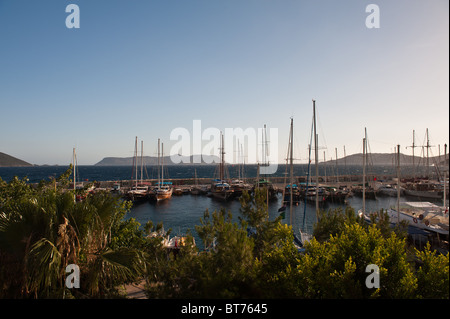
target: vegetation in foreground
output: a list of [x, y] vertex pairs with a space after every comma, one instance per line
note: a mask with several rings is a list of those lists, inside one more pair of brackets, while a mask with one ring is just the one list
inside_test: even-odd
[[[230, 213], [225, 211], [205, 212], [195, 229], [207, 249], [201, 251], [188, 243], [194, 239], [188, 234], [188, 242], [175, 254], [164, 249], [160, 237], [146, 235], [161, 232], [162, 225], [154, 226], [151, 221], [143, 227], [133, 219], [123, 220], [131, 205], [105, 192], [88, 195], [83, 201], [74, 201], [75, 194], [68, 190], [70, 174], [69, 170], [55, 181], [41, 182], [36, 188], [17, 178], [8, 183], [0, 181], [0, 298], [124, 298], [123, 284], [145, 280], [148, 298], [444, 298], [449, 299], [449, 257], [432, 251], [428, 244], [422, 252], [408, 245], [404, 231], [400, 229], [390, 229], [385, 218], [369, 226], [362, 222], [351, 208], [321, 212], [311, 241], [305, 244], [304, 251], [300, 253], [294, 245], [292, 228], [282, 222], [281, 217], [269, 221], [264, 193], [242, 196], [239, 222], [233, 222]], [[80, 287], [70, 289], [65, 286], [68, 264], [77, 264], [80, 270]], [[366, 288], [367, 275], [366, 267], [371, 264], [378, 265], [380, 274], [380, 288]]]

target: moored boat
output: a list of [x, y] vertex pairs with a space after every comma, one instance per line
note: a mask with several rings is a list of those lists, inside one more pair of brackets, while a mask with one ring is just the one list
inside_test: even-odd
[[156, 200], [156, 201], [160, 201], [170, 199], [172, 196], [173, 191], [172, 184], [171, 182], [164, 182], [164, 164], [163, 157], [164, 159], [163, 147], [163, 143], [161, 143], [161, 156], [160, 153], [160, 139], [158, 139], [158, 181], [156, 189], [154, 191], [154, 196]]
[[228, 183], [222, 180], [215, 180], [212, 185], [211, 187], [211, 191], [210, 192], [212, 196], [213, 197], [217, 199], [226, 201], [232, 199], [235, 195], [233, 190]]
[[149, 193], [149, 186], [147, 185], [136, 185], [138, 186], [133, 186], [126, 194], [127, 199], [132, 201], [133, 202], [140, 202], [148, 199]]

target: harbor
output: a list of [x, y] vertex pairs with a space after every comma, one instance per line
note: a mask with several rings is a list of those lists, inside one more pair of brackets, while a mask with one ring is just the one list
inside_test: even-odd
[[[0, 140], [0, 299], [149, 299], [151, 312], [162, 313], [171, 318], [189, 315], [231, 316], [244, 314], [278, 318], [303, 310], [297, 300], [392, 299], [449, 299], [449, 90], [448, 1], [383, 1], [368, 4], [357, 1], [179, 1], [128, 1], [118, 0], [58, 4], [54, 1], [0, 1], [2, 82]], [[277, 299], [293, 305], [279, 307], [268, 301]], [[167, 298], [161, 310], [154, 305]], [[318, 313], [330, 307], [311, 307]]]

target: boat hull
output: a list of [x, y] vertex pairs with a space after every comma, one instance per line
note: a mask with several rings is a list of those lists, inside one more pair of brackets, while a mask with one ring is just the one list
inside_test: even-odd
[[409, 190], [405, 190], [405, 194], [406, 196], [415, 197], [426, 199], [442, 199], [443, 197], [442, 193], [441, 192], [433, 191], [423, 191]]
[[156, 193], [156, 200], [159, 201], [170, 199], [172, 195], [173, 191], [174, 190], [170, 189], [168, 190], [157, 190]]
[[414, 216], [400, 211], [400, 212], [394, 209], [387, 209], [387, 213], [391, 221], [398, 224], [398, 220], [407, 222], [409, 226], [411, 226], [425, 230], [445, 235], [449, 235], [449, 231], [442, 228], [436, 225], [430, 224], [428, 220], [419, 215], [420, 216]]

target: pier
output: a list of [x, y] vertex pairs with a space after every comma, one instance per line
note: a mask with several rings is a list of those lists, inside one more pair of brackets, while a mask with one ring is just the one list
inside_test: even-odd
[[[363, 181], [363, 174], [359, 175], [350, 175], [328, 176], [319, 176], [319, 185], [327, 187], [343, 187], [352, 188], [352, 186], [362, 185]], [[186, 189], [196, 185], [211, 185], [213, 178], [167, 178], [166, 181], [171, 182], [174, 188]], [[101, 181], [95, 182], [96, 187], [99, 188], [111, 189], [115, 185], [119, 185], [123, 189], [128, 189], [135, 185], [136, 181], [134, 180], [113, 180], [111, 181]], [[374, 183], [376, 182], [396, 185], [397, 181], [397, 178], [395, 174], [372, 174], [368, 177], [366, 177], [366, 183]], [[288, 178], [281, 176], [265, 177], [273, 184], [276, 189], [282, 191], [288, 182]], [[159, 180], [154, 178], [152, 179], [147, 179], [139, 180], [137, 184], [144, 184], [152, 186], [156, 185]], [[296, 176], [294, 179], [295, 183], [306, 183], [306, 176]], [[401, 184], [404, 184], [413, 180], [413, 176], [404, 176], [401, 180]], [[252, 185], [256, 183], [256, 177], [251, 178], [245, 178], [244, 182]], [[309, 183], [314, 183], [314, 178], [313, 181]]]

